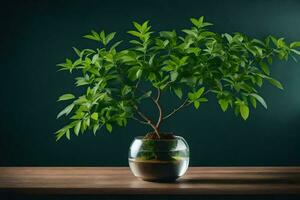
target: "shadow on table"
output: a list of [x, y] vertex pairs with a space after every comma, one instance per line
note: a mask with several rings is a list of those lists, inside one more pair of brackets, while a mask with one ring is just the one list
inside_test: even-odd
[[260, 179], [236, 179], [232, 178], [228, 179], [214, 179], [210, 178], [206, 179], [200, 178], [202, 179], [189, 179], [185, 178], [179, 179], [174, 183], [179, 184], [185, 183], [188, 184], [284, 184], [299, 184], [300, 182], [300, 178], [298, 177], [296, 177], [292, 179], [291, 178], [287, 179], [282, 178], [278, 178]]

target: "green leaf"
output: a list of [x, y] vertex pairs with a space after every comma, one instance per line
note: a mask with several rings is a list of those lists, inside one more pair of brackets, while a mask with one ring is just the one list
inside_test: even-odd
[[193, 100], [197, 99], [195, 97], [195, 94], [194, 93], [190, 93], [189, 91], [188, 96], [189, 100], [193, 101]]
[[182, 31], [188, 35], [190, 35], [196, 38], [198, 36], [195, 30], [191, 30], [186, 29], [182, 30]]
[[108, 123], [106, 123], [106, 128], [111, 134], [112, 130], [112, 125]]
[[97, 41], [101, 41], [100, 40], [91, 35], [86, 35], [82, 37], [84, 37], [84, 38]]
[[156, 81], [157, 79], [157, 77], [155, 73], [150, 72], [148, 75], [148, 79], [152, 82]]
[[263, 79], [261, 77], [257, 76], [256, 79], [256, 83], [260, 88], [263, 84]]
[[140, 32], [144, 32], [144, 33], [148, 31], [147, 29], [149, 26], [148, 25], [149, 21], [145, 21], [142, 25], [141, 29], [142, 31]]
[[98, 113], [94, 112], [91, 116], [91, 119], [96, 120], [98, 120]]
[[101, 41], [101, 40], [98, 33], [96, 31], [92, 30], [91, 33], [92, 31], [92, 35], [87, 35], [83, 36], [83, 37], [88, 39], [97, 41]]
[[300, 51], [294, 50], [296, 49], [291, 49], [291, 51], [300, 56]]
[[110, 51], [115, 50], [113, 49], [117, 49], [115, 48], [120, 45], [123, 41], [119, 41], [115, 43], [110, 47]]
[[100, 38], [103, 44], [106, 45], [106, 40], [105, 33], [106, 32], [102, 31], [100, 33]]
[[92, 59], [91, 63], [94, 64], [96, 63], [99, 58], [99, 56], [100, 55], [96, 54], [92, 57]]
[[234, 109], [234, 113], [236, 117], [238, 117], [240, 113], [240, 107], [239, 106], [235, 106]]
[[200, 104], [200, 102], [196, 101], [194, 101], [194, 106], [197, 110], [199, 108]]
[[72, 94], [65, 94], [61, 96], [60, 96], [58, 100], [59, 101], [61, 101], [73, 99], [76, 97]]
[[249, 95], [253, 97], [262, 104], [265, 109], [267, 109], [267, 105], [265, 101], [262, 97], [257, 94], [253, 93], [252, 93]]
[[226, 38], [229, 44], [232, 43], [233, 39], [231, 35], [227, 33], [223, 34]]
[[192, 23], [194, 25], [198, 28], [202, 28], [201, 27], [203, 23], [204, 18], [202, 15], [199, 19], [191, 18], [190, 20]]
[[90, 118], [88, 118], [84, 120], [84, 122], [88, 128], [90, 125]]
[[130, 31], [126, 32], [132, 35], [137, 37], [141, 37], [142, 35], [142, 34], [136, 31]]
[[240, 107], [240, 111], [241, 115], [244, 120], [248, 120], [247, 119], [249, 116], [249, 109], [247, 105], [243, 104], [241, 104]]
[[208, 99], [206, 98], [200, 98], [197, 100], [201, 103], [204, 102], [208, 102]]
[[66, 137], [69, 141], [70, 139], [70, 131], [71, 130], [67, 129], [66, 133]]
[[254, 108], [258, 107], [257, 106], [257, 103], [255, 98], [252, 96], [250, 96], [250, 101]]
[[124, 97], [126, 95], [129, 94], [132, 90], [132, 88], [130, 86], [126, 85], [125, 85], [122, 90], [121, 93]]
[[98, 123], [93, 126], [93, 132], [95, 136], [96, 132], [99, 128], [99, 124]]
[[254, 43], [259, 44], [263, 47], [265, 47], [265, 43], [257, 39], [254, 39], [250, 42]]
[[143, 95], [138, 98], [140, 100], [147, 98], [149, 98], [151, 96], [152, 92], [151, 90], [147, 92], [143, 94]]
[[225, 112], [227, 109], [229, 104], [227, 103], [229, 102], [223, 99], [220, 99], [218, 102], [223, 112]]
[[78, 121], [74, 128], [74, 132], [76, 136], [77, 135], [78, 137], [79, 133], [81, 126], [81, 121]]
[[201, 89], [197, 89], [199, 90], [193, 93], [188, 93], [188, 96], [189, 100], [194, 101], [200, 98], [203, 93], [205, 89], [204, 87], [199, 88]]
[[279, 40], [278, 38], [277, 45], [279, 48], [286, 47], [286, 45], [284, 41], [284, 38], [280, 38]]
[[62, 110], [57, 116], [57, 118], [59, 118], [63, 115], [67, 115], [66, 116], [71, 112], [74, 107], [74, 104], [71, 104], [69, 105]]
[[195, 25], [198, 29], [201, 25], [198, 21], [197, 19], [193, 18], [190, 19], [190, 20], [194, 26]]
[[136, 77], [139, 78], [142, 76], [142, 71], [143, 73], [142, 69], [139, 69], [136, 73]]
[[262, 69], [265, 74], [270, 75], [270, 71], [266, 63], [262, 62], [259, 63]]
[[273, 59], [270, 55], [270, 57], [267, 58], [269, 59], [267, 59], [269, 64], [272, 65], [273, 61]]
[[60, 140], [62, 136], [64, 136], [66, 132], [65, 130], [60, 130], [55, 133], [56, 135], [56, 141]]
[[171, 81], [175, 81], [176, 80], [178, 76], [178, 72], [176, 71], [172, 71], [170, 74]]
[[141, 25], [136, 22], [133, 22], [133, 24], [138, 31], [141, 32], [142, 32], [142, 28], [143, 29]]
[[175, 66], [169, 65], [165, 66], [161, 69], [168, 72], [169, 72], [174, 70], [175, 68]]
[[183, 96], [182, 89], [180, 88], [174, 88], [174, 90], [173, 88], [174, 92], [179, 99], [182, 99], [182, 94]]
[[99, 35], [96, 31], [92, 30], [91, 31], [92, 35], [96, 37], [99, 37]]
[[79, 58], [80, 56], [81, 58], [81, 51], [75, 47], [73, 47], [73, 49]]
[[290, 44], [290, 48], [293, 48], [300, 47], [300, 41], [296, 41], [298, 42], [293, 42]]
[[138, 46], [143, 46], [143, 45], [140, 41], [134, 40], [130, 40], [129, 43], [134, 44]]
[[175, 30], [171, 31], [163, 31], [159, 32], [159, 35], [163, 38], [170, 39], [172, 42], [172, 39], [176, 37], [177, 35], [175, 31]]
[[106, 46], [108, 43], [109, 45], [109, 43], [114, 37], [116, 33], [117, 32], [113, 32], [109, 34], [108, 34], [105, 39]]
[[135, 67], [131, 67], [128, 71], [128, 74], [127, 75], [130, 80], [135, 81], [137, 78], [137, 71], [139, 70], [139, 66], [133, 66]]
[[278, 46], [277, 43], [278, 43], [276, 38], [275, 37], [270, 35], [269, 37], [272, 41], [275, 46], [277, 47]]
[[195, 94], [195, 98], [197, 99], [200, 98], [203, 93], [205, 89], [206, 88], [202, 87], [199, 89], [198, 90]]
[[154, 59], [156, 55], [157, 54], [155, 54], [151, 56], [149, 60], [149, 65], [152, 66], [153, 64]]
[[267, 79], [270, 83], [278, 88], [283, 90], [283, 87], [281, 83], [277, 80], [270, 77], [267, 78]]

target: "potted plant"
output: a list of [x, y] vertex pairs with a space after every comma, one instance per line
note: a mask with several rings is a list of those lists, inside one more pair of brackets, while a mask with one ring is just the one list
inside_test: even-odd
[[[161, 124], [185, 107], [192, 106], [197, 109], [208, 100], [208, 95], [215, 97], [222, 111], [232, 108], [236, 116], [241, 116], [244, 120], [248, 119], [250, 107], [256, 108], [257, 102], [267, 109], [267, 104], [259, 94], [258, 90], [262, 85], [266, 81], [278, 88], [283, 89], [282, 83], [270, 76], [270, 67], [275, 57], [286, 62], [290, 57], [296, 60], [294, 55], [300, 55], [300, 51], [295, 49], [300, 46], [300, 42], [293, 42], [289, 44], [282, 38], [277, 38], [269, 36], [262, 40], [254, 39], [240, 33], [228, 34], [219, 34], [206, 29], [213, 24], [204, 21], [202, 16], [198, 19], [191, 18], [192, 28], [183, 30], [181, 35], [174, 31], [162, 31], [157, 34], [151, 31], [148, 21], [141, 24], [133, 22], [135, 29], [127, 32], [134, 38], [120, 50], [119, 46], [123, 41], [112, 43], [115, 33], [109, 33], [92, 31], [85, 38], [96, 41], [100, 46], [96, 49], [81, 49], [73, 48], [76, 54], [76, 59], [66, 59], [65, 63], [59, 64], [60, 70], [77, 71], [82, 75], [75, 78], [77, 87], [85, 87], [85, 92], [81, 95], [76, 97], [72, 94], [65, 94], [59, 97], [58, 101], [72, 100], [72, 102], [59, 113], [57, 118], [70, 115], [70, 123], [56, 132], [57, 141], [64, 136], [69, 140], [72, 132], [77, 135], [91, 129], [95, 133], [104, 127], [108, 132], [112, 132], [114, 126], [126, 126], [128, 120], [132, 120], [150, 127], [152, 131], [143, 136], [135, 137], [129, 151], [129, 165], [134, 175], [145, 180], [156, 181], [167, 181], [174, 180], [183, 175], [187, 169], [189, 161], [189, 147], [183, 138], [161, 130]], [[161, 94], [171, 93], [178, 97], [181, 103], [171, 111], [167, 112], [160, 102]], [[139, 107], [148, 98], [156, 108], [158, 115], [157, 119], [152, 119]]]

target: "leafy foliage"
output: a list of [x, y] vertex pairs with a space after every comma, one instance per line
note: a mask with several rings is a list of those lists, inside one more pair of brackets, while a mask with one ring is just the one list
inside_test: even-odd
[[[110, 133], [115, 125], [126, 126], [128, 120], [132, 119], [144, 124], [150, 125], [158, 135], [161, 122], [165, 120], [183, 108], [192, 105], [197, 109], [208, 100], [206, 95], [211, 94], [216, 97], [222, 111], [232, 108], [237, 116], [241, 116], [244, 120], [248, 119], [251, 104], [255, 109], [258, 101], [263, 107], [267, 108], [267, 104], [259, 94], [258, 90], [266, 81], [278, 88], [283, 89], [282, 83], [270, 76], [270, 68], [275, 58], [286, 61], [290, 58], [300, 54], [296, 48], [300, 47], [300, 42], [294, 42], [287, 44], [283, 38], [277, 38], [269, 36], [262, 40], [254, 39], [241, 33], [227, 34], [220, 34], [207, 30], [212, 24], [204, 21], [204, 17], [190, 19], [193, 26], [189, 29], [183, 29], [180, 34], [175, 31], [162, 31], [158, 33], [152, 32], [148, 21], [141, 24], [133, 21], [134, 29], [127, 32], [133, 37], [129, 42], [131, 47], [121, 50], [116, 50], [122, 41], [112, 42], [115, 36], [115, 32], [107, 34], [103, 31], [99, 32], [93, 31], [83, 37], [100, 43], [100, 47], [96, 49], [81, 49], [73, 48], [77, 56], [75, 60], [68, 59], [63, 63], [58, 65], [61, 70], [66, 70], [72, 73], [75, 70], [80, 72], [81, 76], [75, 78], [75, 86], [86, 88], [86, 92], [80, 96], [76, 97], [72, 94], [64, 94], [57, 100], [62, 101], [73, 101], [56, 116], [70, 116], [70, 123], [56, 132], [57, 140], [64, 136], [70, 139], [70, 133], [72, 130], [76, 136], [90, 128], [94, 133], [103, 127]], [[169, 113], [164, 115], [162, 108], [159, 102], [161, 94], [169, 91], [177, 96], [182, 103]], [[160, 112], [156, 123], [142, 112], [139, 108], [144, 99], [150, 99]], [[142, 90], [144, 84], [153, 86], [146, 91]], [[158, 95], [153, 94], [155, 89]]]

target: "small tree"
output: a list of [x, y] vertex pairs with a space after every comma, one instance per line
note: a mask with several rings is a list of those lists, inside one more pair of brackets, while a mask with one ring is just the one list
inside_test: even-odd
[[[68, 70], [71, 74], [75, 69], [83, 74], [75, 78], [77, 87], [82, 86], [86, 88], [86, 92], [77, 98], [72, 94], [65, 94], [59, 97], [58, 101], [72, 100], [72, 102], [58, 114], [57, 118], [71, 114], [70, 123], [55, 133], [58, 141], [63, 135], [70, 139], [70, 131], [73, 130], [76, 136], [90, 128], [94, 133], [104, 126], [110, 133], [115, 125], [126, 126], [128, 118], [150, 126], [160, 139], [160, 125], [166, 120], [183, 108], [192, 105], [197, 109], [202, 104], [208, 101], [207, 95], [211, 94], [216, 97], [222, 111], [226, 111], [229, 107], [233, 109], [236, 116], [240, 116], [245, 120], [249, 117], [249, 106], [256, 108], [258, 101], [263, 107], [267, 108], [265, 101], [258, 93], [258, 89], [267, 81], [278, 88], [283, 89], [282, 83], [271, 77], [269, 67], [275, 58], [286, 61], [290, 57], [296, 60], [294, 56], [300, 54], [295, 48], [300, 47], [300, 42], [286, 43], [283, 38], [278, 39], [271, 35], [262, 40], [254, 39], [240, 33], [228, 34], [219, 34], [206, 29], [213, 24], [205, 22], [201, 16], [199, 19], [191, 18], [193, 26], [189, 29], [182, 30], [183, 34], [179, 35], [174, 31], [163, 31], [156, 34], [151, 31], [148, 21], [141, 24], [133, 22], [135, 29], [127, 32], [133, 36], [133, 40], [129, 41], [131, 47], [120, 50], [116, 50], [122, 41], [112, 43], [115, 32], [107, 34], [103, 31], [99, 33], [94, 31], [83, 37], [100, 43], [98, 49], [81, 49], [73, 48], [77, 56], [76, 60], [66, 59], [66, 63], [58, 64], [61, 70]], [[180, 99], [181, 103], [170, 112], [164, 112], [160, 102], [161, 94], [170, 91]], [[157, 120], [151, 119], [139, 108], [144, 99], [150, 99], [157, 108], [158, 112]]]

